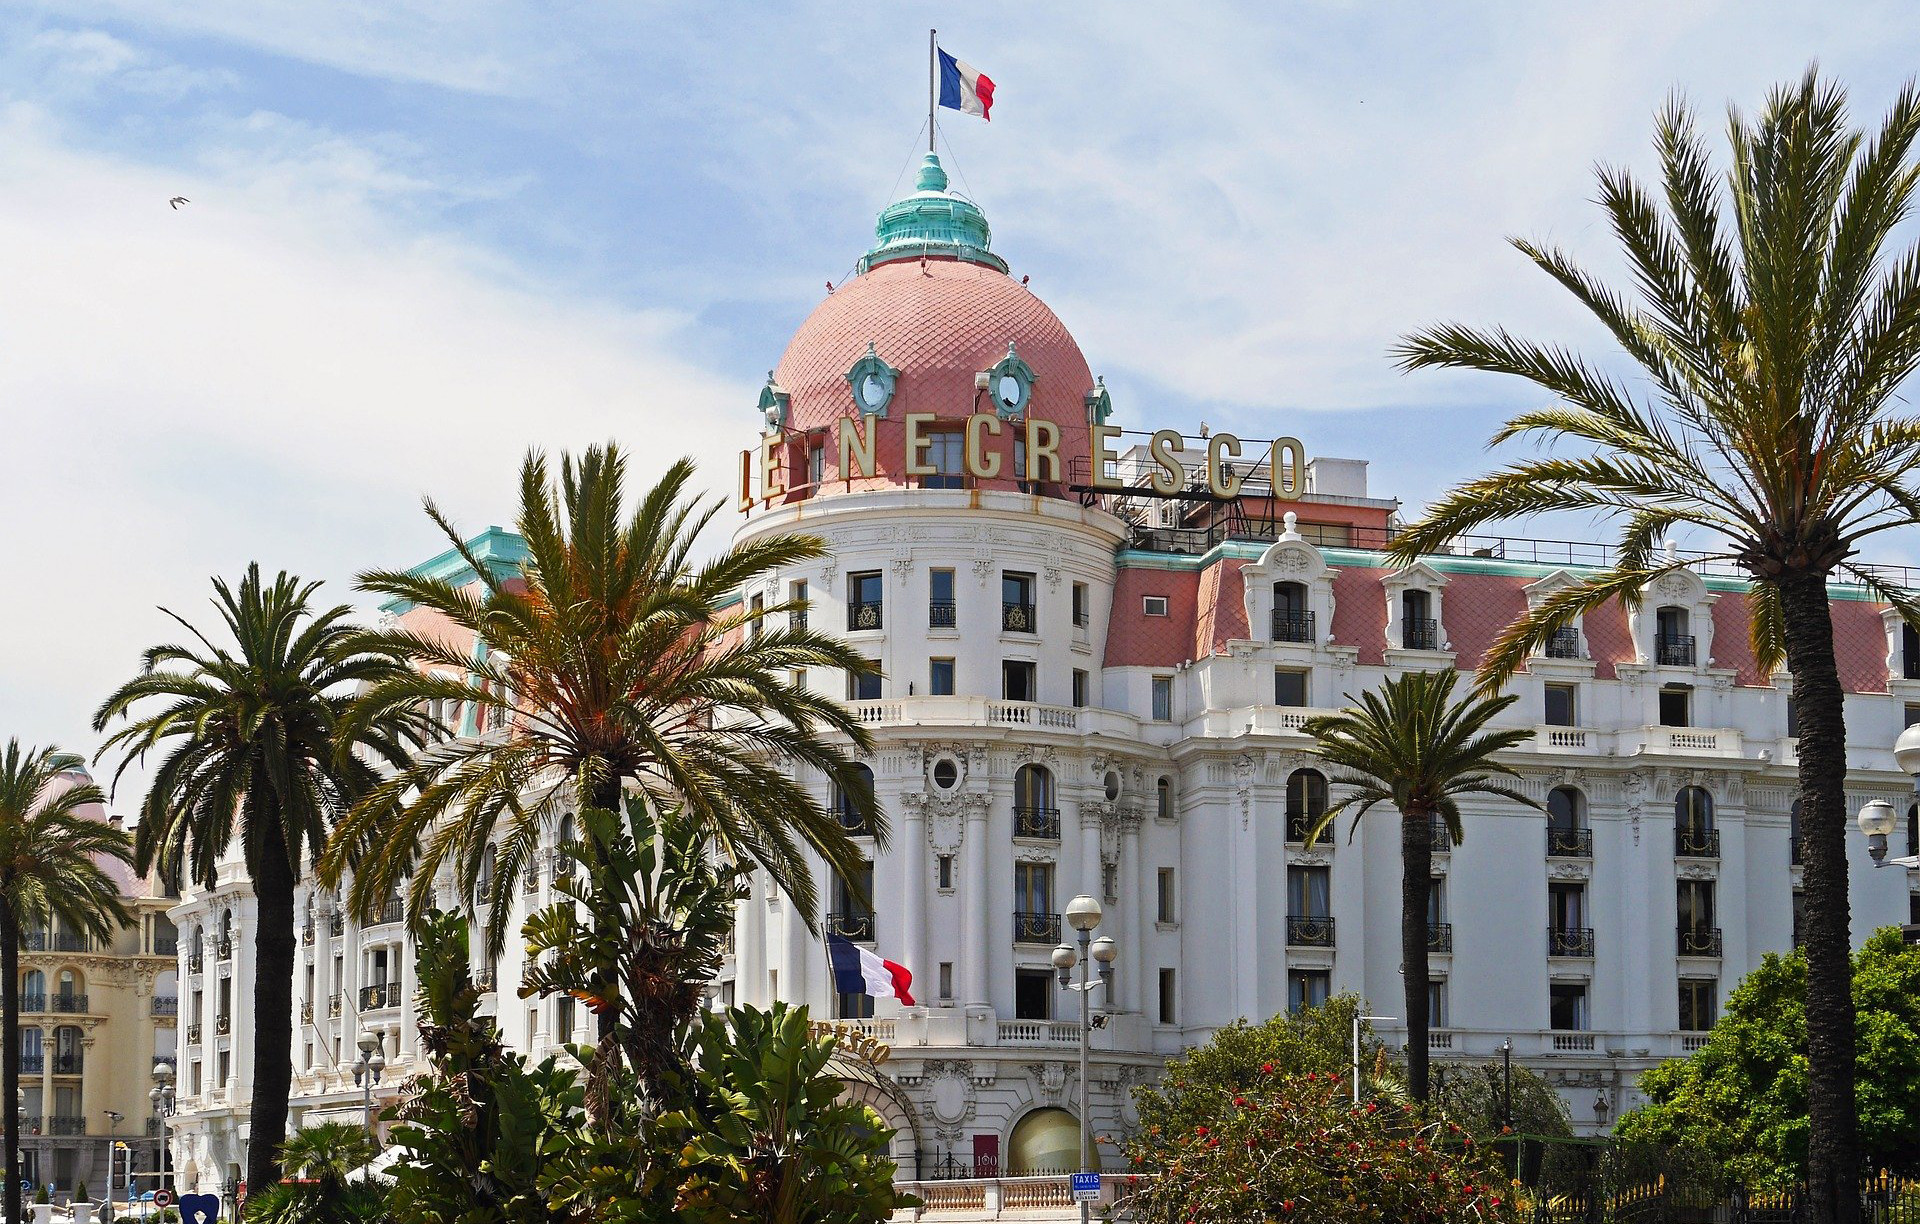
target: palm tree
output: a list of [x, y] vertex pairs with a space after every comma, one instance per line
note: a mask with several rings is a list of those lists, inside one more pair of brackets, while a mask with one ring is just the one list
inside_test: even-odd
[[[1480, 669], [1481, 683], [1498, 686], [1548, 634], [1614, 598], [1636, 603], [1651, 580], [1704, 559], [1730, 563], [1751, 577], [1750, 641], [1763, 676], [1786, 660], [1797, 721], [1809, 970], [1810, 1180], [1817, 1221], [1851, 1220], [1858, 1214], [1853, 1011], [1849, 990], [1849, 912], [1845, 850], [1845, 732], [1826, 583], [1835, 576], [1857, 581], [1919, 624], [1920, 601], [1853, 559], [1862, 540], [1920, 518], [1920, 419], [1899, 413], [1895, 395], [1920, 360], [1920, 249], [1887, 250], [1893, 231], [1910, 213], [1919, 172], [1910, 159], [1920, 127], [1920, 97], [1909, 83], [1872, 137], [1850, 126], [1844, 91], [1810, 70], [1798, 84], [1773, 89], [1756, 121], [1729, 115], [1730, 167], [1719, 173], [1685, 103], [1670, 101], [1656, 123], [1661, 183], [1651, 192], [1622, 169], [1600, 170], [1600, 200], [1635, 276], [1631, 292], [1607, 288], [1557, 249], [1514, 243], [1606, 326], [1647, 380], [1642, 395], [1568, 350], [1456, 325], [1438, 325], [1404, 339], [1395, 352], [1403, 368], [1464, 368], [1520, 376], [1558, 402], [1511, 418], [1494, 438], [1571, 439], [1590, 448], [1574, 456], [1525, 459], [1453, 490], [1393, 546], [1401, 559], [1436, 550], [1448, 538], [1501, 519], [1573, 508], [1620, 520], [1621, 540], [1611, 568], [1584, 577], [1509, 627]], [[1709, 552], [1686, 560], [1657, 543], [1682, 525], [1700, 530]]]
[[24, 927], [56, 921], [103, 943], [132, 918], [104, 861], [129, 862], [133, 853], [125, 832], [85, 813], [84, 809], [107, 802], [98, 785], [66, 776], [80, 760], [52, 749], [23, 749], [16, 738], [0, 754], [0, 1038], [0, 1105], [4, 1110], [4, 1203], [6, 1220], [24, 1220], [18, 1170], [19, 1111], [19, 952]]
[[[713, 837], [722, 854], [765, 869], [811, 927], [818, 907], [807, 849], [849, 880], [863, 862], [860, 851], [800, 778], [816, 770], [851, 800], [882, 846], [888, 828], [851, 753], [870, 748], [870, 736], [842, 703], [807, 687], [806, 670], [859, 671], [870, 665], [839, 640], [795, 624], [804, 608], [779, 601], [757, 609], [729, 609], [741, 588], [826, 554], [819, 538], [787, 533], [742, 543], [696, 565], [696, 542], [719, 504], [689, 496], [694, 465], [680, 460], [627, 512], [625, 455], [612, 445], [563, 459], [557, 488], [542, 454], [531, 451], [522, 465], [517, 526], [529, 553], [521, 574], [496, 576], [429, 500], [426, 512], [472, 569], [481, 590], [398, 570], [362, 574], [360, 587], [430, 610], [470, 636], [471, 646], [428, 628], [400, 628], [378, 635], [378, 649], [409, 653], [419, 667], [370, 687], [357, 707], [360, 720], [440, 703], [470, 710], [482, 733], [437, 744], [361, 800], [336, 833], [321, 867], [329, 882], [352, 874], [349, 904], [364, 913], [404, 889], [411, 922], [431, 908], [437, 877], [447, 871], [471, 899], [489, 863], [495, 896], [511, 896], [516, 879], [533, 867], [543, 830], [572, 808], [590, 807], [619, 816], [623, 791], [634, 787]], [[608, 1051], [623, 1001], [610, 975], [597, 987], [597, 1044]], [[510, 906], [495, 904], [485, 930], [490, 953], [504, 946]], [[593, 1101], [605, 1100], [605, 1057], [596, 1061]], [[605, 858], [589, 832], [586, 853]]]
[[1464, 834], [1457, 800], [1472, 793], [1502, 796], [1536, 808], [1538, 803], [1493, 779], [1518, 776], [1515, 770], [1495, 760], [1495, 754], [1530, 740], [1531, 728], [1488, 730], [1489, 723], [1517, 700], [1517, 696], [1469, 694], [1456, 703], [1452, 698], [1458, 674], [1451, 669], [1435, 672], [1410, 672], [1388, 678], [1378, 692], [1364, 692], [1355, 706], [1308, 720], [1301, 730], [1318, 741], [1312, 751], [1347, 774], [1337, 779], [1354, 789], [1327, 810], [1307, 836], [1310, 842], [1343, 811], [1353, 809], [1353, 826], [1376, 804], [1387, 803], [1400, 813], [1402, 870], [1402, 971], [1408, 1029], [1406, 1047], [1409, 1093], [1416, 1102], [1428, 1101], [1429, 906], [1434, 822], [1439, 817], [1452, 844], [1461, 844]]
[[166, 753], [149, 781], [135, 840], [135, 864], [176, 886], [185, 878], [211, 890], [220, 862], [238, 840], [256, 900], [253, 1077], [247, 1168], [248, 1184], [264, 1188], [277, 1182], [291, 1086], [292, 988], [295, 958], [294, 893], [305, 864], [318, 855], [329, 828], [379, 777], [378, 765], [401, 768], [421, 741], [426, 720], [416, 712], [393, 710], [348, 724], [343, 720], [355, 688], [380, 682], [406, 665], [365, 641], [344, 605], [315, 613], [311, 599], [317, 587], [282, 572], [271, 586], [263, 585], [258, 565], [250, 565], [237, 590], [215, 578], [216, 605], [233, 644], [221, 647], [170, 611], [198, 645], [160, 645], [145, 651], [142, 671], [107, 698], [93, 717], [98, 732], [120, 717], [128, 720], [100, 749], [125, 751], [114, 779], [152, 750]]

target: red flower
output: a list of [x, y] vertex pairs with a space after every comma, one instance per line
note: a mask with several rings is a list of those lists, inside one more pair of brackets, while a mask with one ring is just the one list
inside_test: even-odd
[[1317, 1073], [1311, 1071], [1307, 1073], [1306, 1078], [1309, 1082], [1317, 1081]]
[[1477, 1187], [1472, 1183], [1468, 1183], [1463, 1186], [1463, 1192], [1466, 1194], [1471, 1195], [1477, 1192]]
[[1265, 1074], [1272, 1074], [1274, 1070], [1274, 1064], [1271, 1062], [1265, 1062], [1262, 1066], [1262, 1072]]
[[1294, 1209], [1294, 1200], [1288, 1199], [1281, 1204], [1283, 1211], [1291, 1213]]
[[1502, 1204], [1502, 1199], [1498, 1196], [1492, 1196], [1489, 1201], [1491, 1207], [1496, 1208], [1500, 1207]]
[[1234, 1099], [1235, 1106], [1244, 1108], [1247, 1103], [1245, 1098], [1237, 1095]]
[[1366, 1105], [1366, 1110], [1369, 1115], [1376, 1113], [1378, 1107], [1376, 1103], [1370, 1102]]
[[1195, 1128], [1196, 1135], [1204, 1137], [1209, 1134], [1208, 1127], [1201, 1125]]

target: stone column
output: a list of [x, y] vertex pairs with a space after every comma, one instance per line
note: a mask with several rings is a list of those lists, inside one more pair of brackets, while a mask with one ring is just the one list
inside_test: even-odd
[[735, 920], [735, 1004], [753, 1003], [757, 1006], [766, 1003], [768, 936], [763, 874], [757, 870], [748, 879], [748, 895], [737, 904]]
[[929, 1002], [938, 989], [934, 968], [927, 961], [926, 944], [927, 874], [930, 868], [923, 794], [903, 795], [903, 816], [901, 837], [893, 849], [904, 875], [901, 896], [901, 956], [913, 979], [912, 991], [918, 1003]]
[[[781, 896], [783, 927], [782, 954], [780, 967], [779, 998], [793, 1005], [808, 1003], [808, 957], [812, 941], [804, 915], [791, 897]], [[831, 878], [815, 865], [814, 878], [823, 892], [831, 887]]]
[[1115, 964], [1135, 966], [1132, 971], [1122, 973], [1117, 992], [1128, 1012], [1141, 1012], [1145, 1006], [1146, 988], [1143, 979], [1148, 971], [1144, 950], [1144, 912], [1156, 902], [1156, 885], [1149, 879], [1141, 851], [1141, 815], [1136, 809], [1123, 817], [1120, 852], [1119, 891], [1120, 929], [1116, 935], [1124, 954]]
[[988, 907], [991, 893], [988, 860], [987, 804], [978, 803], [965, 805], [965, 829], [962, 839], [962, 963], [965, 1003], [970, 1006], [985, 1006], [989, 1001]]

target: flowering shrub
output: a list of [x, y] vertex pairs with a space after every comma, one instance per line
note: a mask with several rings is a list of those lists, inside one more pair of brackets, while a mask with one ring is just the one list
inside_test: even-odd
[[1314, 1073], [1292, 1076], [1263, 1070], [1263, 1080], [1238, 1092], [1211, 1122], [1174, 1131], [1150, 1126], [1128, 1145], [1128, 1157], [1137, 1173], [1117, 1217], [1155, 1224], [1243, 1224], [1250, 1221], [1297, 1221], [1326, 1224], [1393, 1221], [1397, 1224], [1515, 1224], [1519, 1216], [1496, 1152], [1478, 1145], [1454, 1123], [1431, 1119], [1406, 1105], [1371, 1103], [1353, 1108], [1341, 1077]]

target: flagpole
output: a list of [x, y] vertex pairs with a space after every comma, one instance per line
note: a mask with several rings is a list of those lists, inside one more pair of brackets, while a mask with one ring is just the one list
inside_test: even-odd
[[937, 48], [936, 42], [937, 30], [930, 29], [929, 36], [929, 110], [928, 121], [929, 153], [935, 152], [935, 138], [934, 129], [936, 104]]

